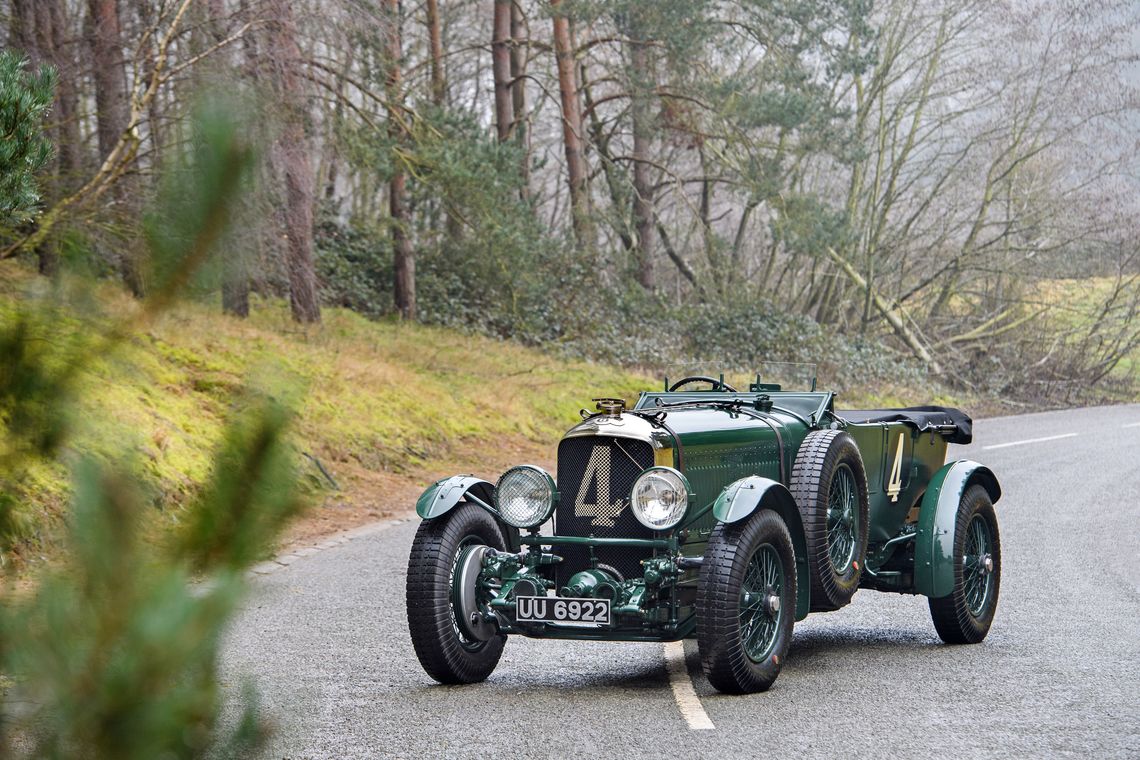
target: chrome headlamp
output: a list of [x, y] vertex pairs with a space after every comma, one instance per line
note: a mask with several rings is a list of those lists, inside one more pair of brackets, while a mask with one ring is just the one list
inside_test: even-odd
[[496, 506], [503, 519], [509, 524], [518, 528], [530, 528], [538, 526], [547, 520], [555, 507], [557, 496], [554, 479], [541, 468], [530, 465], [522, 465], [510, 469], [501, 476], [496, 487]]
[[660, 531], [670, 529], [679, 523], [687, 510], [690, 503], [692, 492], [688, 482], [683, 474], [671, 467], [659, 466], [644, 470], [634, 483], [631, 496], [631, 506], [636, 519], [643, 525], [651, 529]]

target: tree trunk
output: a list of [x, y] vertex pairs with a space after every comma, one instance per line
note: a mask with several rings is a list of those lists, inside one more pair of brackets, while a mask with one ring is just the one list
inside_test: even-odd
[[640, 24], [635, 21], [631, 25], [629, 42], [631, 66], [632, 104], [631, 110], [633, 141], [632, 152], [633, 165], [632, 178], [634, 191], [633, 208], [633, 225], [636, 236], [635, 254], [637, 267], [637, 279], [640, 285], [648, 291], [654, 288], [653, 256], [655, 247], [654, 192], [649, 163], [653, 132], [651, 92], [656, 88], [648, 44]]
[[[87, 0], [90, 19], [90, 43], [97, 115], [97, 132], [100, 161], [106, 160], [119, 143], [130, 122], [130, 116], [120, 18], [117, 0]], [[135, 297], [142, 297], [145, 293], [140, 250], [128, 241], [119, 240], [115, 256], [122, 277]], [[112, 185], [109, 193], [113, 208], [120, 214], [124, 213], [122, 207], [131, 196], [121, 180]]]
[[[148, 34], [148, 39], [140, 41], [139, 52], [143, 55], [142, 72], [144, 79], [149, 80], [153, 75], [157, 57], [157, 37], [158, 10], [154, 5], [153, 0], [135, 0], [137, 17], [144, 28], [143, 34]], [[162, 165], [164, 139], [162, 120], [162, 103], [157, 95], [151, 101], [147, 110], [148, 134], [151, 146], [151, 154], [150, 161], [152, 165]], [[222, 29], [224, 10], [216, 0], [208, 0], [205, 11], [208, 21], [206, 28], [215, 42], [219, 39], [218, 34]]]
[[494, 0], [491, 49], [492, 49], [492, 67], [494, 86], [494, 99], [498, 142], [504, 143], [510, 140], [514, 118], [513, 108], [511, 62], [511, 28], [512, 0]]
[[396, 307], [402, 319], [414, 320], [416, 316], [415, 258], [409, 235], [409, 211], [406, 198], [406, 176], [397, 150], [407, 138], [404, 122], [404, 115], [398, 105], [401, 101], [401, 65], [402, 53], [400, 0], [384, 0], [387, 68], [385, 89], [388, 103], [388, 134], [397, 147], [393, 152], [393, 172], [389, 184], [389, 204], [394, 266], [394, 298]]
[[580, 79], [580, 90], [584, 104], [584, 112], [589, 114], [588, 132], [591, 146], [598, 156], [598, 161], [614, 213], [609, 216], [613, 228], [620, 238], [624, 251], [631, 252], [635, 250], [634, 234], [627, 212], [632, 205], [628, 174], [620, 168], [610, 149], [610, 138], [613, 133], [607, 131], [597, 108], [587, 67], [584, 64], [578, 68]]
[[[223, 313], [245, 319], [249, 316], [250, 303], [250, 292], [249, 257], [247, 246], [238, 244], [224, 247], [220, 250], [223, 257], [221, 264], [222, 276], [221, 295]], [[221, 44], [229, 34], [225, 5], [223, 0], [210, 0], [206, 3], [207, 25], [211, 44]], [[233, 65], [232, 56], [225, 50], [214, 55], [224, 56], [219, 62], [220, 66]], [[156, 137], [158, 125], [155, 121], [155, 114], [152, 110], [151, 117], [152, 139]], [[154, 140], [155, 150], [160, 148], [159, 140]], [[145, 5], [148, 0], [140, 0], [140, 5]]]
[[511, 27], [510, 72], [512, 83], [513, 132], [520, 149], [520, 166], [522, 182], [521, 196], [524, 203], [530, 199], [530, 140], [528, 124], [525, 74], [527, 63], [526, 43], [528, 38], [528, 29], [520, 4], [521, 0], [511, 3]]
[[53, 138], [55, 158], [53, 195], [62, 196], [73, 187], [79, 174], [81, 162], [80, 153], [81, 143], [77, 113], [76, 68], [74, 56], [67, 53], [68, 24], [64, 0], [13, 0], [11, 12], [11, 43], [29, 57], [33, 68], [48, 64], [56, 69], [58, 76], [52, 119], [54, 123]]
[[285, 180], [285, 200], [283, 213], [286, 241], [286, 266], [290, 287], [290, 299], [293, 320], [302, 323], [313, 323], [321, 321], [313, 257], [313, 223], [314, 179], [304, 127], [307, 106], [305, 82], [299, 71], [302, 61], [290, 0], [273, 0], [268, 9], [267, 29], [269, 54], [273, 66], [275, 82], [283, 109], [283, 123], [276, 145]]
[[[344, 59], [340, 74], [337, 78], [336, 85], [336, 97], [330, 130], [334, 134], [339, 125], [343, 123], [345, 116], [346, 88], [350, 77], [355, 59], [353, 47], [349, 47], [344, 52]], [[324, 187], [323, 195], [325, 200], [330, 202], [335, 200], [339, 175], [341, 157], [339, 149], [338, 140], [334, 138], [327, 138], [324, 147], [325, 152], [324, 163], [328, 168], [323, 175]]]
[[100, 159], [105, 159], [117, 144], [129, 121], [129, 107], [123, 55], [120, 19], [116, 0], [87, 0], [91, 18], [91, 45], [96, 107], [98, 114], [97, 130]]
[[578, 90], [574, 47], [571, 41], [569, 17], [564, 13], [562, 0], [550, 0], [553, 22], [554, 47], [556, 56], [562, 114], [563, 138], [567, 167], [573, 231], [579, 248], [593, 247], [592, 226], [588, 204], [587, 172], [584, 154], [582, 116]]
[[431, 59], [431, 88], [432, 102], [437, 106], [443, 107], [446, 97], [446, 82], [443, 67], [443, 59], [441, 25], [438, 4], [438, 0], [427, 0], [426, 5], [427, 23], [429, 35], [429, 43]]
[[699, 215], [704, 253], [709, 266], [715, 291], [719, 294], [724, 295], [725, 285], [729, 273], [725, 272], [720, 257], [711, 220], [711, 213], [713, 186], [710, 180], [710, 170], [703, 144], [697, 146], [701, 170]]
[[667, 230], [655, 216], [655, 225], [665, 251], [677, 267], [679, 271], [690, 283], [696, 291], [702, 303], [705, 299], [704, 290], [693, 269], [676, 250], [670, 241]]
[[56, 92], [57, 156], [62, 194], [72, 191], [79, 183], [82, 161], [77, 88], [76, 84], [77, 64], [73, 49], [68, 44], [70, 34], [67, 11], [64, 0], [43, 0], [41, 7], [45, 9], [50, 20], [52, 43], [52, 62], [60, 76]]

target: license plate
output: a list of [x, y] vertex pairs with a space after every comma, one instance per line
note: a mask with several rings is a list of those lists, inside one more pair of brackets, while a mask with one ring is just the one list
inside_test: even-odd
[[521, 622], [578, 623], [609, 624], [611, 608], [609, 600], [602, 599], [549, 597], [541, 596], [521, 596], [516, 599], [516, 621]]

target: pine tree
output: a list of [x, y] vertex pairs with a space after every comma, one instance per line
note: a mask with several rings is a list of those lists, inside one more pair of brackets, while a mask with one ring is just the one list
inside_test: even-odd
[[21, 224], [32, 219], [40, 200], [35, 174], [48, 163], [52, 154], [52, 145], [43, 133], [44, 118], [51, 106], [56, 79], [54, 70], [46, 66], [35, 72], [27, 72], [27, 59], [11, 51], [5, 51], [0, 54], [0, 134], [5, 138], [0, 141], [0, 229]]

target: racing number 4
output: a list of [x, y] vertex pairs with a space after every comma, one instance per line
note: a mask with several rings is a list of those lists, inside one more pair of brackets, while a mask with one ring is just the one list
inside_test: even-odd
[[904, 449], [904, 433], [899, 433], [898, 442], [887, 490], [892, 502], [897, 502], [900, 493], [902, 488], [902, 464]]
[[[591, 525], [611, 527], [615, 525], [614, 519], [624, 506], [620, 499], [615, 503], [605, 503], [611, 495], [609, 479], [611, 450], [606, 446], [596, 445], [592, 449], [575, 502], [574, 513], [575, 517], [592, 517]], [[586, 503], [585, 499], [592, 484], [596, 494], [594, 503]]]

